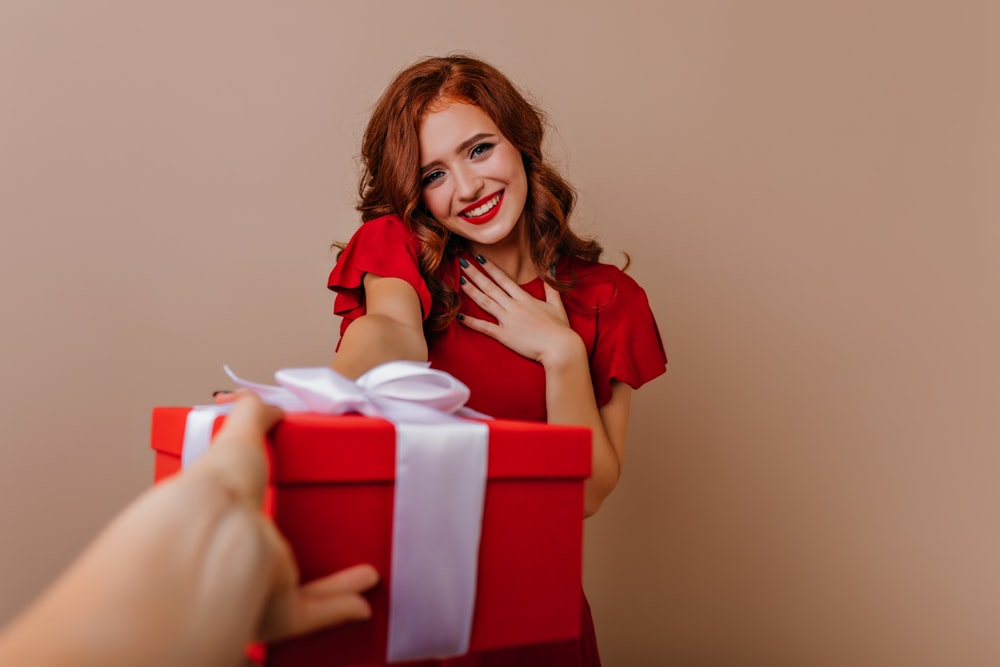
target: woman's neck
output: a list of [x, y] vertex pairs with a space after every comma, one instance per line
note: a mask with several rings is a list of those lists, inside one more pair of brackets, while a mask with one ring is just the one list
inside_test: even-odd
[[519, 223], [508, 237], [497, 243], [486, 245], [474, 243], [470, 243], [470, 249], [473, 254], [481, 254], [502, 270], [512, 279], [519, 284], [524, 284], [538, 277], [537, 273], [532, 260], [525, 225]]

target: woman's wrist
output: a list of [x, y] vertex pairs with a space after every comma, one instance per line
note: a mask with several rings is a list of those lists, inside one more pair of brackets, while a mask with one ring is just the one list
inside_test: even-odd
[[539, 360], [546, 372], [560, 372], [581, 365], [587, 367], [587, 358], [586, 347], [578, 334], [571, 329], [567, 328], [565, 334], [553, 342], [542, 354]]

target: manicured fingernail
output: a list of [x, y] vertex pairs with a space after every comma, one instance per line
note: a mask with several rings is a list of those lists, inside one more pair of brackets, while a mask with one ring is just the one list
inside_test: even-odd
[[459, 259], [460, 263], [460, 265], [464, 268], [468, 268], [469, 264], [467, 260], [463, 257]]
[[477, 253], [476, 257], [477, 261], [481, 264], [485, 264], [486, 262], [486, 258], [482, 255]]
[[466, 317], [462, 314], [460, 313], [456, 315], [456, 318], [460, 321], [464, 320], [465, 318]]
[[231, 394], [234, 392], [231, 390], [227, 390], [223, 389], [225, 390], [217, 390], [212, 393], [212, 396], [215, 397], [219, 395], [226, 394]]
[[461, 285], [465, 285], [467, 281], [466, 280], [464, 277], [460, 276], [460, 283]]

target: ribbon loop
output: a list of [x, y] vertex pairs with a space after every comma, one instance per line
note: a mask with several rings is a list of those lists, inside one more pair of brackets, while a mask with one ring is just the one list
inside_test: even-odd
[[307, 411], [323, 414], [341, 414], [352, 411], [365, 413], [365, 405], [371, 402], [362, 387], [326, 367], [314, 367], [312, 368], [284, 369], [275, 372], [275, 379], [281, 386], [301, 401]]
[[374, 367], [358, 379], [357, 385], [381, 397], [396, 399], [427, 406], [446, 413], [454, 413], [465, 405], [470, 395], [468, 387], [449, 374], [429, 368], [429, 364], [416, 362], [395, 362]]

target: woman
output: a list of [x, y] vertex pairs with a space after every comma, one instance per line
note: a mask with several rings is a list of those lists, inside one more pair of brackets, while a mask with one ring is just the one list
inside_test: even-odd
[[[593, 515], [615, 486], [621, 474], [632, 390], [664, 372], [666, 356], [643, 290], [617, 267], [598, 262], [602, 249], [596, 241], [579, 237], [567, 226], [576, 196], [572, 188], [542, 157], [543, 117], [500, 71], [479, 60], [463, 56], [424, 59], [401, 72], [383, 94], [372, 115], [361, 146], [364, 169], [360, 189], [363, 224], [343, 250], [328, 282], [337, 295], [334, 311], [343, 317], [335, 370], [354, 378], [377, 364], [392, 360], [422, 360], [461, 379], [471, 390], [469, 406], [495, 417], [587, 426], [593, 431], [593, 472], [585, 487], [585, 516]], [[585, 603], [581, 641], [473, 655], [448, 664], [599, 665], [590, 611]]]

